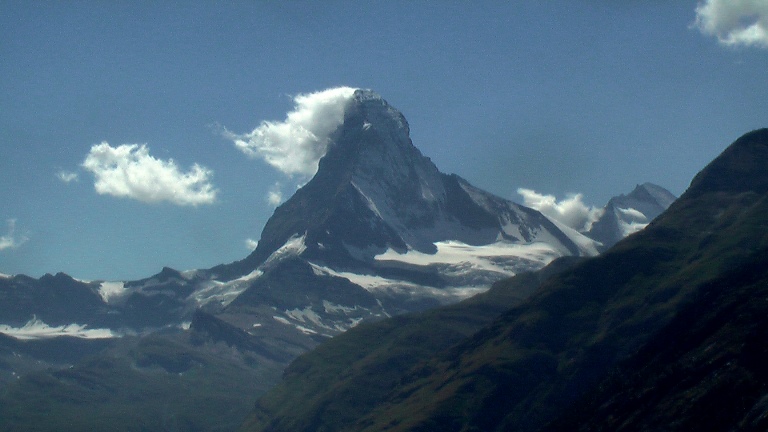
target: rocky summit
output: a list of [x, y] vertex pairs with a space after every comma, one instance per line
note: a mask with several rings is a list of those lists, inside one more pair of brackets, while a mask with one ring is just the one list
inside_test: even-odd
[[595, 255], [599, 244], [583, 235], [560, 225], [538, 212], [480, 190], [458, 176], [444, 174], [412, 144], [406, 118], [373, 91], [357, 90], [346, 107], [343, 123], [331, 136], [327, 151], [314, 177], [276, 210], [264, 228], [256, 250], [244, 260], [210, 269], [208, 277], [227, 282], [256, 272], [259, 276], [231, 303], [222, 304], [219, 313], [242, 314], [266, 304], [278, 307], [276, 316], [308, 331], [329, 336], [348, 328], [363, 319], [397, 314], [457, 301], [487, 289], [494, 281], [525, 271], [538, 269], [557, 257], [568, 255]]

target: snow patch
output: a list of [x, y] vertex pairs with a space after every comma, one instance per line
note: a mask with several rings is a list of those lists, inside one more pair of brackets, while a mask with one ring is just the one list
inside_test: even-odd
[[[310, 263], [328, 275], [344, 278], [370, 292], [387, 292], [399, 295], [406, 295], [416, 298], [433, 298], [445, 304], [456, 302], [486, 291], [493, 282], [514, 274], [511, 270], [503, 273], [498, 271], [479, 271], [466, 262], [450, 264], [430, 264], [438, 267], [441, 274], [456, 281], [465, 281], [465, 284], [441, 288], [430, 287], [406, 281], [386, 278], [381, 276], [338, 271], [325, 267], [320, 267]], [[356, 311], [359, 306], [353, 308], [337, 305], [324, 301], [323, 305], [327, 313], [351, 313]], [[412, 254], [421, 254], [420, 252], [411, 251], [407, 254], [402, 254], [401, 256]], [[415, 259], [409, 262], [426, 262]], [[352, 326], [356, 325], [356, 320], [352, 319]], [[382, 303], [378, 300], [379, 306], [383, 308]], [[414, 258], [416, 255], [412, 255], [408, 258]], [[390, 316], [385, 311], [385, 316]], [[395, 255], [400, 255], [393, 251]]]
[[274, 319], [279, 322], [286, 325], [291, 325], [289, 321], [285, 318], [278, 316], [273, 316], [273, 320]]
[[299, 325], [295, 325], [295, 328], [305, 334], [309, 335], [318, 334], [318, 332], [303, 326]]
[[563, 255], [562, 251], [545, 242], [537, 242], [526, 244], [512, 243], [503, 241], [487, 245], [475, 246], [456, 241], [444, 241], [434, 243], [438, 250], [434, 255], [410, 250], [403, 255], [391, 249], [374, 257], [378, 261], [392, 261], [421, 266], [442, 265], [450, 265], [465, 272], [483, 270], [498, 273], [503, 275], [512, 276], [516, 273], [511, 263], [520, 259], [530, 261], [540, 262], [542, 266]]
[[[576, 230], [563, 223], [558, 220], [549, 217], [545, 215], [548, 219], [560, 229], [579, 249], [583, 255], [590, 256], [596, 256], [599, 254], [598, 247], [598, 242], [582, 234]], [[557, 242], [554, 238], [550, 241]]]
[[226, 282], [211, 280], [200, 284], [200, 288], [195, 291], [189, 296], [200, 306], [216, 301], [225, 306], [229, 305], [234, 299], [249, 287], [252, 281], [263, 275], [263, 271], [256, 269], [250, 273], [239, 278]]
[[333, 313], [337, 314], [342, 313], [346, 314], [354, 312], [358, 310], [359, 306], [350, 307], [334, 304], [326, 300], [323, 300], [323, 306], [326, 313]]
[[353, 186], [366, 202], [368, 208], [379, 218], [384, 219], [376, 204], [373, 199], [369, 198], [355, 182], [351, 182], [352, 187]]
[[265, 265], [276, 262], [288, 257], [297, 256], [304, 252], [306, 249], [305, 238], [306, 240], [306, 232], [299, 237], [298, 234], [294, 235], [287, 240], [285, 244], [275, 251], [270, 256], [264, 264]]
[[321, 317], [314, 311], [309, 307], [307, 307], [300, 311], [298, 308], [291, 310], [286, 310], [285, 313], [286, 315], [295, 320], [299, 321], [303, 323], [311, 323], [317, 326], [325, 328], [330, 328], [322, 322]]
[[[342, 272], [334, 270], [328, 267], [323, 267], [310, 263], [314, 271], [326, 275], [343, 278], [369, 291], [373, 291], [382, 288], [396, 286], [408, 286], [414, 289], [422, 288], [422, 286], [406, 281], [385, 278], [380, 276], [365, 274], [360, 274], [349, 272]], [[334, 305], [328, 302], [324, 301], [323, 305], [326, 309], [326, 312], [339, 312], [337, 311], [352, 312], [355, 308], [350, 308], [338, 305]]]
[[9, 279], [13, 277], [12, 275], [4, 274], [5, 273], [0, 273], [0, 279]]
[[5, 325], [0, 325], [0, 332], [17, 339], [26, 340], [48, 339], [56, 337], [65, 336], [87, 339], [101, 339], [121, 337], [110, 329], [88, 329], [87, 325], [73, 324], [52, 327], [37, 318], [33, 318], [20, 328], [16, 328]]

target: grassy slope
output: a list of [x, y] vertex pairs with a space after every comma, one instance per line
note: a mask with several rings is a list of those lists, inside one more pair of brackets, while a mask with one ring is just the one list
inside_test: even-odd
[[768, 267], [768, 254], [763, 250], [741, 265], [705, 286], [646, 346], [615, 369], [592, 391], [585, 396], [563, 416], [548, 426], [546, 431], [592, 431], [721, 430], [768, 431], [768, 344]]

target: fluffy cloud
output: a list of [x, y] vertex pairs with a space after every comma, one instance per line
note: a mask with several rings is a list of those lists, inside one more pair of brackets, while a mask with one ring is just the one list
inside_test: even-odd
[[74, 172], [64, 171], [66, 170], [62, 170], [56, 173], [56, 177], [60, 180], [65, 183], [70, 183], [74, 181], [78, 181], [78, 174]]
[[320, 158], [325, 155], [329, 141], [329, 136], [343, 121], [345, 109], [356, 89], [348, 87], [339, 87], [318, 92], [294, 96], [295, 106], [283, 122], [265, 121], [250, 133], [240, 135], [225, 131], [225, 135], [234, 142], [237, 148], [250, 157], [262, 159], [286, 175], [310, 177], [317, 171]]
[[150, 155], [147, 146], [134, 144], [112, 147], [106, 142], [93, 146], [81, 166], [95, 175], [95, 188], [98, 193], [130, 198], [149, 203], [166, 201], [179, 205], [197, 205], [214, 203], [217, 192], [209, 180], [213, 172], [195, 163], [188, 172], [182, 172], [172, 159], [166, 161], [157, 159]]
[[0, 237], [0, 251], [7, 249], [12, 249], [18, 247], [26, 242], [28, 238], [24, 236], [18, 236], [15, 231], [16, 231], [16, 219], [7, 219], [7, 233]]
[[702, 33], [716, 36], [720, 43], [731, 46], [739, 45], [758, 46], [768, 49], [768, 1], [764, 0], [707, 0], [697, 5], [696, 12], [696, 20], [694, 24]]
[[540, 194], [532, 190], [523, 188], [519, 188], [517, 191], [523, 198], [525, 206], [535, 209], [539, 211], [546, 216], [574, 229], [580, 232], [588, 231], [593, 223], [601, 216], [604, 210], [583, 204], [583, 196], [580, 194], [569, 195], [566, 199], [558, 202], [555, 196]]

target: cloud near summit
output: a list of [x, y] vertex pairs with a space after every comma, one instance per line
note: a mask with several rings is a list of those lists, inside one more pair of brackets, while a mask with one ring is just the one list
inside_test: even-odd
[[313, 93], [301, 94], [294, 97], [294, 109], [288, 113], [284, 122], [264, 121], [252, 132], [240, 135], [226, 131], [225, 136], [233, 141], [238, 149], [250, 157], [262, 159], [272, 166], [288, 176], [296, 175], [310, 177], [316, 173], [319, 160], [325, 155], [329, 141], [329, 135], [343, 122], [344, 112], [356, 89], [348, 87], [337, 87]]
[[589, 230], [594, 222], [596, 222], [605, 210], [586, 205], [582, 200], [583, 196], [580, 194], [569, 195], [565, 200], [557, 201], [555, 196], [542, 194], [530, 189], [520, 188], [516, 191], [523, 197], [523, 204], [540, 212], [546, 216], [580, 232], [584, 232]]

